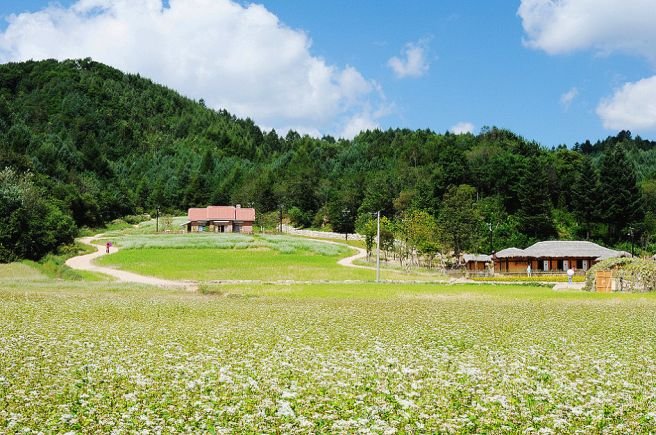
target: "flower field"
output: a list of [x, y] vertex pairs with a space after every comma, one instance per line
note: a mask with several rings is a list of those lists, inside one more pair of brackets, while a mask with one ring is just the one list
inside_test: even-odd
[[[496, 282], [519, 283], [543, 283], [550, 282], [554, 283], [563, 282], [568, 282], [568, 278], [566, 274], [540, 275], [536, 275], [529, 277], [523, 274], [516, 275], [506, 275], [484, 276], [474, 276], [470, 278], [475, 281], [482, 282]], [[585, 282], [585, 275], [575, 275], [573, 278], [573, 282]]]
[[289, 433], [500, 432], [535, 433], [645, 433], [656, 430], [656, 315], [656, 298], [649, 295], [555, 292], [543, 287], [472, 285], [467, 286], [349, 284], [204, 286], [199, 294], [107, 283], [58, 282], [34, 275], [20, 281], [15, 278], [24, 266], [0, 266], [0, 432], [230, 433], [241, 432]]

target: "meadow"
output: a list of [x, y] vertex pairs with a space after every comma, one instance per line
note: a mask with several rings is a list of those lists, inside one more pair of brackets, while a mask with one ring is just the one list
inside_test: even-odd
[[656, 299], [653, 295], [599, 294], [514, 285], [354, 284], [255, 284], [233, 285], [205, 284], [195, 293], [113, 283], [55, 281], [23, 265], [0, 265], [0, 432], [47, 432], [282, 433], [385, 433], [402, 432], [481, 433], [646, 433], [656, 431], [656, 341]]
[[[345, 267], [338, 264], [339, 259], [355, 254], [355, 250], [345, 245], [330, 243], [324, 241], [284, 235], [208, 234], [144, 234], [118, 233], [109, 235], [101, 241], [110, 240], [121, 249], [118, 253], [98, 259], [97, 264], [114, 267], [145, 275], [177, 280], [210, 281], [214, 280], [307, 281], [375, 281], [375, 270]], [[415, 272], [410, 273], [398, 270], [384, 270], [383, 279], [404, 281], [413, 280], [444, 280], [444, 275], [437, 273], [429, 275]]]

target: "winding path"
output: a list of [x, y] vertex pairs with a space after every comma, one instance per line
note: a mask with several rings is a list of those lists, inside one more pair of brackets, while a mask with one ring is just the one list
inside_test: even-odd
[[[169, 280], [148, 276], [141, 275], [131, 272], [98, 265], [94, 263], [94, 260], [106, 254], [104, 245], [97, 245], [92, 242], [102, 238], [105, 234], [98, 234], [92, 237], [84, 237], [77, 240], [82, 243], [97, 248], [96, 252], [79, 256], [73, 257], [67, 260], [65, 264], [73, 269], [95, 272], [109, 275], [115, 278], [120, 282], [144, 284], [152, 285], [165, 288], [180, 288], [192, 291], [196, 291], [198, 287], [198, 283], [193, 281], [181, 281]], [[339, 260], [337, 264], [348, 267], [376, 270], [372, 267], [353, 264], [355, 260], [361, 259], [366, 257], [366, 250], [341, 243], [325, 240], [321, 240], [313, 239], [320, 242], [342, 246], [346, 246], [357, 251], [354, 255]], [[261, 281], [247, 280], [217, 280], [210, 282], [233, 283], [252, 283]], [[113, 245], [110, 249], [110, 254], [117, 253], [120, 249]], [[288, 284], [291, 280], [281, 280], [280, 283]]]
[[[324, 240], [321, 238], [340, 239], [344, 238], [344, 234], [331, 232], [324, 232], [299, 229], [287, 225], [283, 225], [283, 229], [285, 233], [305, 237], [324, 243], [347, 247], [348, 248], [356, 250], [356, 254], [339, 260], [337, 264], [347, 267], [375, 270], [375, 267], [362, 265], [357, 265], [353, 262], [367, 257], [366, 250], [362, 248], [335, 241], [328, 240]], [[362, 240], [362, 236], [355, 234], [349, 234], [352, 240]]]
[[[114, 277], [120, 282], [152, 285], [164, 288], [183, 289], [190, 291], [196, 291], [199, 283], [192, 281], [182, 281], [168, 280], [150, 276], [139, 275], [135, 273], [94, 264], [94, 260], [106, 254], [104, 245], [92, 244], [96, 240], [102, 238], [104, 234], [99, 234], [92, 237], [85, 237], [77, 239], [82, 243], [95, 247], [97, 251], [93, 253], [70, 258], [64, 263], [73, 269], [102, 273]], [[376, 267], [353, 264], [357, 260], [366, 258], [366, 250], [361, 248], [334, 241], [313, 238], [311, 239], [324, 243], [348, 247], [357, 251], [354, 255], [338, 260], [340, 266], [372, 270]], [[577, 289], [583, 288], [584, 283], [559, 283], [554, 286], [554, 290]], [[232, 284], [262, 283], [262, 280], [212, 280], [213, 283]], [[280, 280], [268, 282], [285, 284], [296, 283], [308, 283], [313, 281]], [[473, 283], [476, 282], [465, 278], [452, 279], [448, 282], [457, 283]], [[118, 252], [119, 248], [112, 246], [110, 250], [110, 254]], [[302, 230], [297, 230], [297, 235], [308, 235], [302, 234]]]
[[[93, 244], [93, 241], [101, 238], [104, 234], [99, 234], [92, 237], [85, 237], [78, 239], [80, 242], [97, 248], [97, 252], [70, 258], [64, 263], [73, 269], [102, 273], [114, 277], [120, 282], [125, 282], [152, 285], [167, 288], [181, 288], [189, 290], [196, 290], [197, 284], [193, 282], [167, 280], [154, 277], [146, 276], [122, 270], [115, 269], [94, 264], [95, 259], [106, 254], [104, 245], [99, 245]], [[118, 248], [113, 245], [110, 249], [110, 254], [118, 252]]]

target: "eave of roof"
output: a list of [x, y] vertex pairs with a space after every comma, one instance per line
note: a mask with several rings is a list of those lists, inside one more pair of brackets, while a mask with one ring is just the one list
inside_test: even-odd
[[498, 252], [494, 255], [498, 258], [551, 258], [555, 259], [562, 258], [587, 258], [596, 260], [616, 257], [629, 256], [631, 255], [623, 251], [617, 251], [586, 241], [546, 241], [544, 242], [539, 242], [523, 250], [516, 248], [508, 248]]
[[492, 260], [492, 258], [490, 255], [478, 254], [464, 254], [462, 259], [466, 262], [464, 263], [471, 262], [488, 262]]

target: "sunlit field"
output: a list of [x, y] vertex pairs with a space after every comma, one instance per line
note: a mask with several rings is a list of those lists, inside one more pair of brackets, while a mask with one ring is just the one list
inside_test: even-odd
[[326, 256], [318, 254], [298, 253], [286, 254], [270, 250], [185, 249], [164, 249], [130, 249], [102, 258], [99, 264], [112, 266], [150, 276], [157, 276], [169, 279], [190, 280], [338, 280], [374, 280], [375, 272], [371, 270], [347, 268], [336, 264], [340, 256]]
[[[179, 280], [210, 281], [215, 280], [250, 280], [273, 281], [287, 280], [302, 281], [375, 281], [375, 270], [345, 267], [338, 264], [339, 259], [355, 254], [355, 250], [343, 245], [331, 244], [321, 241], [298, 237], [282, 235], [204, 234], [163, 234], [159, 235], [120, 235], [106, 238], [122, 249], [117, 253], [97, 259], [98, 264], [122, 269], [146, 275]], [[445, 276], [437, 273], [429, 275], [424, 273], [383, 270], [382, 279], [403, 281], [412, 280], [444, 280]]]
[[20, 265], [0, 266], [0, 432], [48, 432], [249, 433], [369, 432], [514, 433], [645, 433], [656, 430], [656, 315], [656, 300], [652, 295], [602, 294], [554, 291], [544, 287], [477, 285], [322, 284], [292, 285], [202, 285], [199, 294], [119, 284], [54, 281], [33, 273], [19, 282], [17, 274], [31, 274]]

